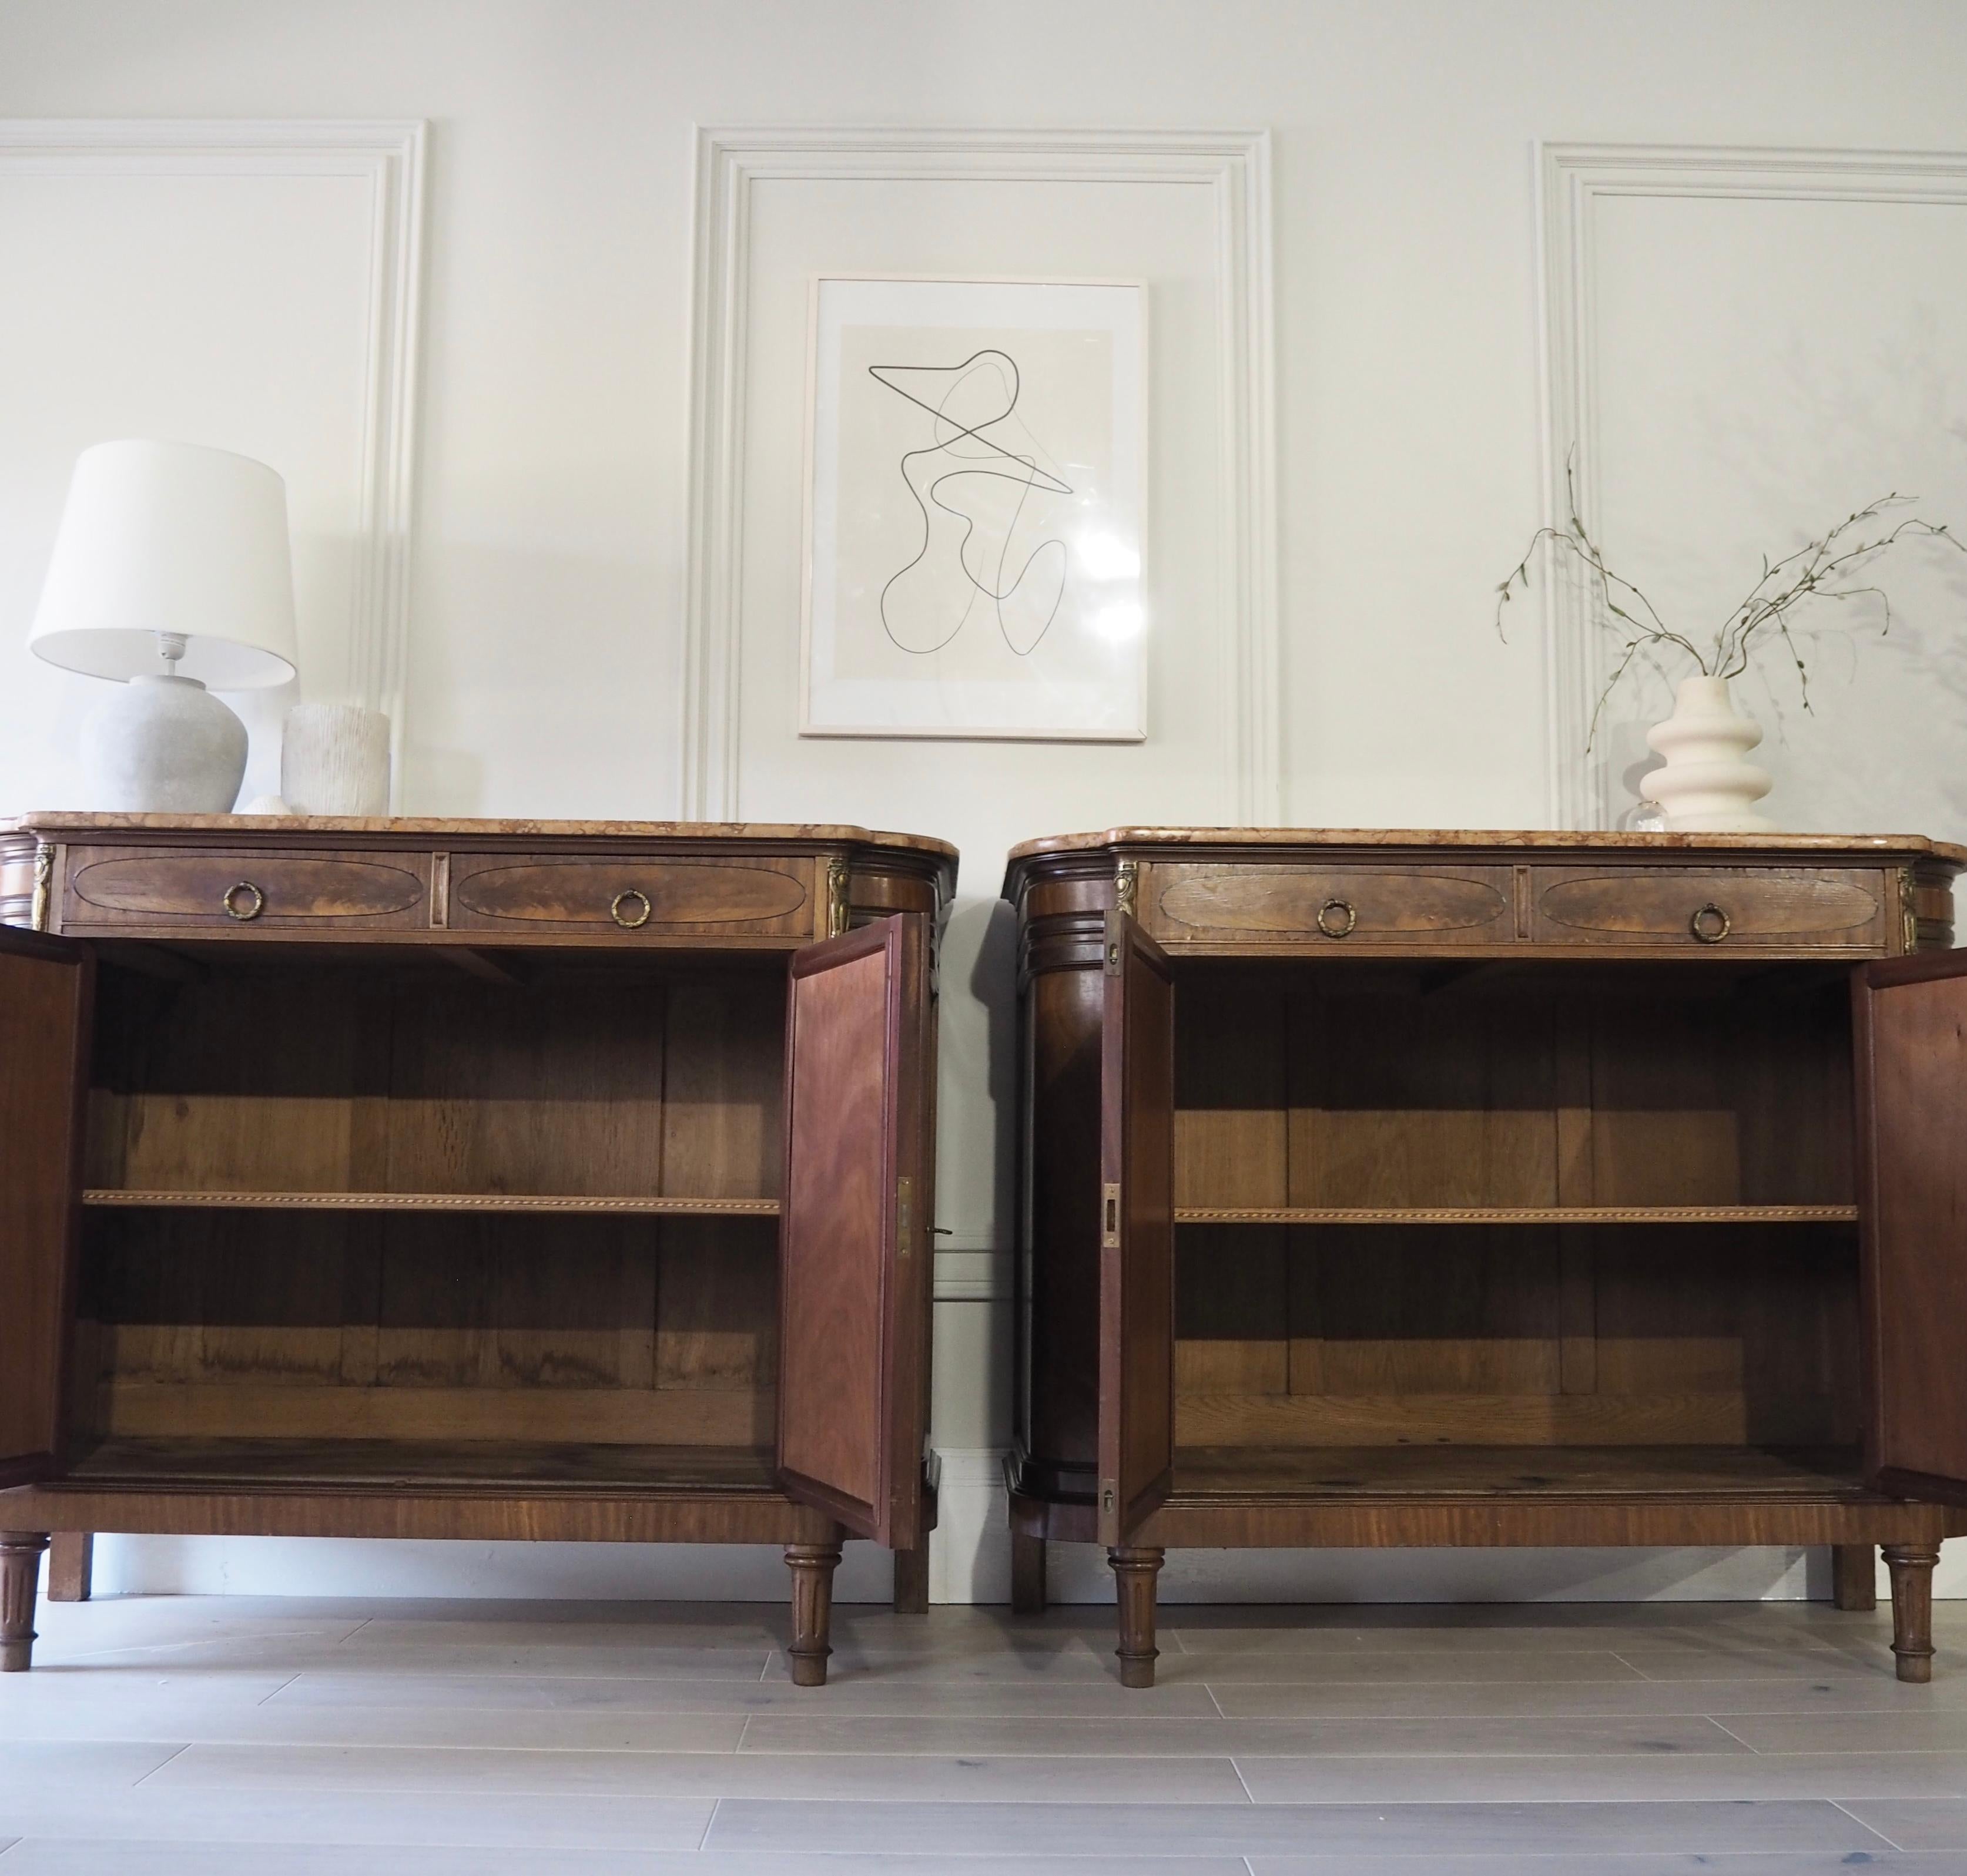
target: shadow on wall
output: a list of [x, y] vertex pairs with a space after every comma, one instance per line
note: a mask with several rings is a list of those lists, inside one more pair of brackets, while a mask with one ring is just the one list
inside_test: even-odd
[[1017, 1129], [1019, 1064], [1017, 919], [1015, 908], [1002, 898], [961, 903], [951, 915], [951, 926], [980, 925], [969, 984], [971, 993], [984, 1012], [986, 1057], [984, 1083], [992, 1115], [993, 1212], [1000, 1241], [1008, 1245], [1014, 1240], [1018, 1200]]
[[[1668, 412], [1709, 487], [1725, 492], [1725, 518], [1697, 531], [1669, 505], [1615, 552], [1671, 622], [1704, 644], [1755, 576], [1757, 553], [1788, 554], [1855, 506], [1896, 489], [1914, 498], [1889, 518], [1920, 515], [1967, 535], [1967, 396], [1954, 334], [1922, 305], [1878, 333], [1869, 353], [1825, 357], [1821, 336], [1798, 321], [1767, 355], [1770, 389], [1752, 411], [1689, 394], [1687, 407]], [[1802, 710], [1795, 669], [1782, 644], [1765, 643], [1736, 695], [1766, 732], [1753, 757], [1777, 784], [1762, 812], [1791, 831], [1902, 831], [1958, 839], [1967, 827], [1967, 556], [1940, 543], [1912, 543], [1856, 574], [1849, 584], [1882, 586], [1891, 598], [1891, 629], [1876, 596], [1800, 609], [1794, 638], [1809, 669], [1811, 711]], [[1636, 673], [1608, 709], [1597, 755], [1616, 777], [1614, 809], [1626, 807], [1657, 759], [1643, 743], [1644, 728], [1667, 715], [1683, 664], [1669, 662]]]

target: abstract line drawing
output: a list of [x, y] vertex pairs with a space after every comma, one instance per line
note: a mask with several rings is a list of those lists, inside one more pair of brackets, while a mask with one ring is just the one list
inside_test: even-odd
[[[1148, 286], [1144, 283], [818, 274], [812, 282], [798, 711], [801, 735], [1138, 741], [1145, 739], [1148, 666], [1156, 649], [1145, 591]], [[761, 429], [762, 474], [775, 462]]]
[[[1000, 348], [985, 348], [951, 365], [874, 364], [867, 375], [927, 416], [927, 439], [900, 457], [896, 468], [921, 517], [920, 545], [882, 588], [878, 604], [883, 630], [898, 650], [929, 656], [951, 644], [982, 603], [988, 603], [1005, 644], [1020, 658], [1032, 655], [1058, 618], [1068, 578], [1069, 552], [1064, 538], [1049, 535], [1024, 552], [1017, 538], [1035, 492], [1071, 497], [1073, 486], [1039, 462], [1046, 454], [1017, 411], [1022, 379], [1016, 360]], [[1037, 620], [1036, 631], [1021, 638], [1017, 615], [1021, 605], [1029, 621]], [[934, 402], [909, 386], [913, 382], [925, 392], [942, 386]], [[961, 611], [954, 611], [952, 589], [962, 598]], [[1013, 570], [1013, 547], [1023, 554]]]

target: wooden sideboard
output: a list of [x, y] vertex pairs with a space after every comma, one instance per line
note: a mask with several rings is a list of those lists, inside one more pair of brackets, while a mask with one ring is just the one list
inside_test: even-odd
[[1167, 1546], [1830, 1545], [1839, 1604], [1869, 1606], [1878, 1545], [1891, 1571], [1899, 1677], [1930, 1675], [1931, 1573], [1942, 1539], [1967, 1524], [1967, 952], [1952, 951], [1952, 883], [1967, 851], [1916, 838], [1129, 829], [1035, 841], [1013, 851], [1004, 890], [1019, 915], [1024, 1154], [1016, 1438], [1009, 1465], [1016, 1602], [1042, 1608], [1048, 1541], [1104, 1544], [1118, 1579], [1122, 1679], [1152, 1684], [1155, 1577]]
[[[38, 815], [1, 828], [0, 1105], [0, 1666], [28, 1666], [40, 1552], [102, 1532], [783, 1543], [793, 1574], [793, 1678], [825, 1681], [832, 1571], [846, 1532], [894, 1548], [900, 1606], [925, 1602], [935, 1033], [933, 954], [956, 857], [942, 842], [842, 827]], [[58, 1551], [57, 1584], [86, 1594], [87, 1553]]]

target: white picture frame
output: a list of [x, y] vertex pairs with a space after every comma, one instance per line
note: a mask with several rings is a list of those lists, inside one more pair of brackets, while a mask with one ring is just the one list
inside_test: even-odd
[[1147, 735], [1148, 663], [1154, 628], [1146, 600], [1148, 289], [1144, 281], [1029, 279], [839, 273], [811, 279], [805, 457], [799, 733], [803, 735], [1140, 742]]

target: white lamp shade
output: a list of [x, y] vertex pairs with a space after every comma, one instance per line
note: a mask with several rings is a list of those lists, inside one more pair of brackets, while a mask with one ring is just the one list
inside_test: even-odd
[[283, 481], [273, 469], [246, 457], [199, 445], [125, 440], [95, 445], [79, 457], [29, 641], [37, 656], [71, 670], [115, 680], [164, 671], [157, 634], [182, 634], [188, 642], [177, 671], [218, 690], [275, 686], [293, 676], [297, 657], [292, 570]]

